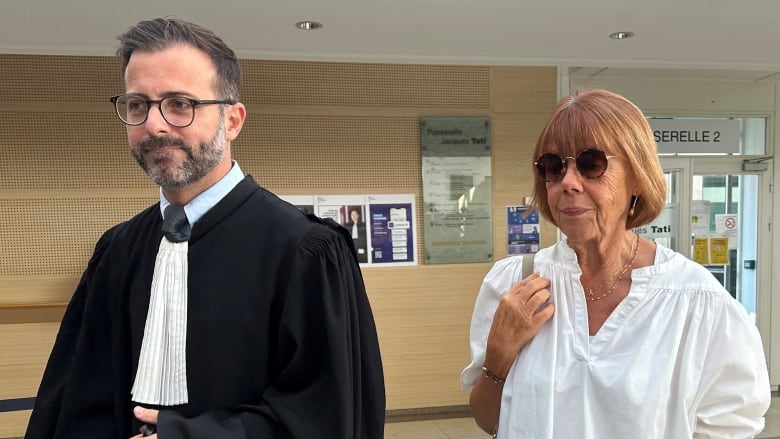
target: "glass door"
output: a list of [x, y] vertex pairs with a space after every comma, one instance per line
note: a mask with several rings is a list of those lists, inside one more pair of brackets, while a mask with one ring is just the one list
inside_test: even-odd
[[[652, 224], [635, 229], [640, 234], [677, 251], [706, 267], [731, 295], [743, 304], [755, 321], [763, 319], [768, 329], [769, 309], [761, 310], [761, 303], [769, 303], [770, 246], [759, 246], [760, 242], [769, 242], [769, 216], [771, 201], [768, 184], [763, 181], [762, 171], [742, 171], [741, 160], [723, 160], [696, 158], [663, 157], [661, 161], [664, 168], [667, 186], [667, 208]], [[765, 285], [763, 297], [759, 292], [761, 285]]]
[[755, 321], [758, 312], [759, 266], [768, 272], [771, 268], [762, 262], [770, 260], [770, 256], [762, 257], [759, 244], [763, 236], [769, 233], [768, 221], [762, 222], [761, 200], [762, 190], [760, 173], [729, 170], [727, 166], [705, 165], [695, 168], [692, 183], [692, 222], [695, 218], [700, 221], [692, 225], [691, 257], [706, 267], [722, 283], [729, 293], [743, 304]]

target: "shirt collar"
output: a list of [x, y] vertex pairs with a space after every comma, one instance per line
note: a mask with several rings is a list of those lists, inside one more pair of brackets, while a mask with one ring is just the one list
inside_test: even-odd
[[[184, 206], [185, 213], [190, 224], [193, 225], [209, 210], [213, 207], [233, 189], [238, 183], [244, 179], [244, 175], [240, 167], [236, 161], [232, 161], [232, 166], [230, 171], [223, 178], [203, 192], [199, 194], [192, 200]], [[163, 194], [162, 188], [160, 188], [160, 209], [164, 217], [164, 211], [167, 206], [171, 204]]]

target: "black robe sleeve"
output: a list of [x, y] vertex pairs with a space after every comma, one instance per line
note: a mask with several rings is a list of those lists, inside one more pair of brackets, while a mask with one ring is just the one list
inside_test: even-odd
[[[105, 312], [89, 313], [90, 308], [102, 308], [104, 304], [95, 302], [101, 299], [90, 292], [103, 256], [110, 244], [116, 226], [105, 233], [98, 242], [91, 258], [69, 303], [61, 324], [40, 385], [24, 439], [91, 438], [117, 437], [113, 401], [114, 397], [111, 373], [111, 352], [107, 334], [108, 329], [101, 320]], [[95, 318], [87, 318], [91, 313]]]
[[196, 438], [296, 438], [370, 439], [383, 437], [385, 405], [384, 381], [375, 325], [351, 239], [344, 228], [329, 222], [327, 227], [317, 226], [311, 228], [294, 256], [284, 297], [280, 306], [280, 326], [276, 342], [277, 350], [271, 360], [274, 378], [255, 404], [241, 406], [233, 410], [209, 411], [188, 419], [174, 410], [162, 410], [159, 417], [158, 434], [161, 439]]

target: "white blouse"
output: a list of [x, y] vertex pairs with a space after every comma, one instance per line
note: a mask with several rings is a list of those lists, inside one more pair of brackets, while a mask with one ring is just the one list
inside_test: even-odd
[[[764, 414], [770, 405], [770, 386], [760, 335], [745, 310], [704, 267], [659, 244], [654, 265], [633, 270], [630, 293], [611, 314], [595, 336], [589, 338], [586, 299], [579, 280], [581, 272], [574, 252], [564, 241], [536, 253], [535, 270], [551, 280], [552, 301], [556, 307], [554, 315], [516, 358], [503, 389], [498, 434], [498, 438], [586, 438], [748, 438], [758, 434], [764, 427]], [[470, 389], [481, 376], [487, 337], [495, 310], [502, 295], [520, 278], [522, 256], [516, 256], [497, 261], [485, 278], [476, 301], [471, 324], [470, 347], [472, 361], [461, 373], [463, 389]]]

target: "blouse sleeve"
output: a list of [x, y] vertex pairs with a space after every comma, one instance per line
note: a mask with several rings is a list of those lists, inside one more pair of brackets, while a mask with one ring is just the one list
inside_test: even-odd
[[742, 305], [727, 296], [713, 326], [713, 330], [703, 367], [696, 410], [696, 422], [694, 437], [723, 438], [750, 438], [761, 432], [764, 426], [764, 415], [769, 407], [771, 398], [767, 367], [759, 332]]
[[501, 298], [510, 288], [512, 284], [522, 279], [522, 256], [514, 256], [497, 261], [484, 278], [475, 303], [470, 326], [470, 343], [471, 363], [461, 372], [461, 385], [464, 390], [470, 390], [479, 378], [485, 358], [487, 337], [491, 327], [494, 314]]

